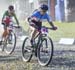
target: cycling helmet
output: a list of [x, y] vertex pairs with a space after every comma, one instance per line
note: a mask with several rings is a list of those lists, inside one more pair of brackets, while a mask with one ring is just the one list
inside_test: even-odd
[[43, 10], [47, 10], [46, 11], [48, 10], [48, 6], [45, 4], [43, 4], [39, 7]]
[[14, 6], [12, 5], [11, 5], [7, 8], [10, 10], [14, 10]]

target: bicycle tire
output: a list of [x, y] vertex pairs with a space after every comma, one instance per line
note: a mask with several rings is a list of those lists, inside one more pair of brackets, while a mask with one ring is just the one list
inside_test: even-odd
[[[4, 48], [4, 52], [5, 50], [6, 54], [10, 54], [9, 55], [13, 53], [15, 49], [16, 45], [16, 36], [14, 32], [11, 32], [13, 38], [14, 38], [13, 42], [14, 42], [13, 46], [11, 46], [9, 47], [7, 43], [5, 43]], [[6, 42], [8, 41], [8, 37], [7, 36]]]
[[[31, 60], [32, 57], [32, 50], [31, 50], [31, 47], [29, 46], [26, 47], [26, 42], [27, 42], [27, 44], [29, 44], [30, 40], [28, 37], [25, 38], [24, 42], [23, 42], [23, 45], [22, 45], [22, 59], [23, 59], [23, 61], [28, 62]], [[27, 52], [30, 52], [30, 54], [28, 54]], [[29, 39], [29, 41], [27, 42], [28, 39]], [[26, 51], [28, 51], [26, 52]], [[27, 53], [27, 54], [26, 54]], [[26, 57], [27, 56], [27, 57]]]
[[[40, 45], [38, 46], [37, 53], [38, 57], [38, 61], [41, 66], [45, 66], [49, 65], [50, 61], [51, 62], [53, 54], [53, 48], [54, 50], [53, 46], [53, 42], [51, 38], [47, 37], [44, 37], [46, 38], [43, 38], [43, 40], [42, 40]], [[51, 53], [47, 62], [46, 61], [45, 63], [41, 61], [44, 59], [41, 59], [41, 55], [40, 50], [42, 46], [42, 43], [47, 40], [47, 38], [48, 38], [51, 45], [51, 52], [49, 53]]]

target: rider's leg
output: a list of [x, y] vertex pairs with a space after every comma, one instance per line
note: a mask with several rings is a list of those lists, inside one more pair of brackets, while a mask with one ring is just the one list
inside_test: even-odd
[[39, 31], [41, 28], [41, 24], [37, 23], [32, 23], [34, 22], [30, 23], [31, 35], [31, 43], [33, 43], [35, 38], [39, 33], [38, 29]]
[[5, 39], [9, 33], [8, 27], [6, 26], [4, 26], [4, 31], [2, 35], [2, 38]]
[[7, 36], [9, 32], [7, 28], [7, 27], [4, 26], [4, 31], [2, 35], [0, 43], [2, 43], [2, 42]]
[[31, 33], [30, 31], [31, 40], [32, 39], [34, 39], [34, 36], [32, 36], [36, 34], [35, 33], [36, 31], [34, 27], [30, 26]]
[[34, 39], [39, 35], [39, 31], [37, 30], [35, 30], [35, 32], [33, 36], [34, 36]]
[[4, 30], [2, 37], [2, 38], [6, 38], [6, 37], [8, 34], [8, 30], [6, 30], [8, 29]]
[[30, 25], [31, 33], [31, 44], [34, 44], [34, 40], [37, 35], [37, 29], [31, 26]]
[[31, 32], [30, 30], [31, 34], [31, 38], [32, 40], [36, 38], [38, 36], [40, 29], [41, 31], [41, 26], [39, 26], [34, 23], [33, 25], [30, 25], [30, 28]]

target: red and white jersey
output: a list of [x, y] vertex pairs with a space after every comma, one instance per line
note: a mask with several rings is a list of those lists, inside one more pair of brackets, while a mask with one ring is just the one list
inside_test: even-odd
[[8, 25], [9, 25], [12, 20], [11, 17], [7, 16], [5, 16], [3, 20], [4, 23]]

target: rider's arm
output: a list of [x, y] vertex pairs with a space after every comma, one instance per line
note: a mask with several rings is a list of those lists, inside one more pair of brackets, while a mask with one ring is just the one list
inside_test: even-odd
[[54, 23], [53, 23], [51, 18], [47, 13], [47, 20], [52, 27], [53, 29], [55, 27]]
[[41, 20], [41, 15], [39, 11], [37, 10], [35, 11], [34, 11], [30, 17], [28, 19], [29, 23], [30, 21], [35, 22], [37, 23], [39, 20], [40, 18]]
[[19, 22], [17, 18], [15, 12], [13, 15], [15, 19], [18, 26], [19, 26]]
[[3, 22], [3, 20], [7, 13], [7, 10], [3, 15], [2, 20], [2, 24]]
[[52, 27], [53, 29], [55, 27], [52, 21], [49, 22], [49, 23]]

